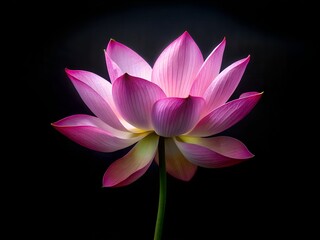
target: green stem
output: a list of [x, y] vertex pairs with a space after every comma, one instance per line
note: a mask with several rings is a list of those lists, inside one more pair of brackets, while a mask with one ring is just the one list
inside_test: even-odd
[[160, 187], [159, 196], [158, 211], [156, 223], [154, 236], [154, 240], [161, 240], [162, 233], [163, 229], [163, 225], [165, 212], [167, 184], [166, 183], [167, 179], [166, 178], [166, 172], [165, 151], [165, 141], [164, 137], [160, 137], [159, 142], [158, 148], [159, 166]]

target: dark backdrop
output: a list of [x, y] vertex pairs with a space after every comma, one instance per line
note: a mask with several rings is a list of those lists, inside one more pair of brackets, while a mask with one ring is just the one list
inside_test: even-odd
[[[308, 58], [313, 54], [306, 50], [313, 40], [307, 38], [310, 33], [305, 26], [313, 26], [313, 16], [307, 13], [306, 8], [291, 2], [257, 1], [253, 3], [221, 1], [169, 2], [111, 2], [93, 0], [81, 2], [73, 1], [59, 3], [55, 1], [32, 4], [30, 11], [26, 11], [28, 34], [24, 36], [28, 45], [25, 55], [25, 63], [28, 67], [30, 86], [38, 118], [33, 118], [37, 123], [36, 131], [46, 135], [31, 144], [33, 161], [22, 165], [30, 168], [24, 182], [29, 188], [23, 196], [26, 201], [24, 207], [29, 210], [27, 216], [35, 214], [37, 220], [28, 230], [34, 237], [47, 238], [100, 240], [105, 239], [152, 239], [158, 202], [158, 168], [153, 164], [144, 176], [131, 185], [121, 188], [101, 188], [102, 176], [110, 163], [123, 155], [128, 150], [103, 154], [88, 150], [72, 142], [54, 130], [49, 124], [71, 114], [84, 113], [91, 114], [64, 73], [64, 68], [88, 70], [108, 79], [103, 50], [111, 37], [135, 50], [152, 65], [163, 49], [186, 30], [190, 33], [206, 57], [225, 35], [227, 42], [222, 68], [241, 58], [251, 55], [251, 60], [233, 98], [246, 91], [264, 91], [264, 96], [249, 116], [223, 134], [242, 140], [256, 156], [247, 162], [226, 169], [207, 169], [199, 168], [194, 178], [187, 183], [168, 177], [167, 205], [163, 239], [226, 239], [230, 237], [260, 239], [264, 237], [271, 239], [293, 233], [298, 235], [301, 219], [297, 216], [301, 211], [291, 205], [300, 187], [297, 178], [297, 167], [302, 159], [295, 160], [299, 155], [292, 123], [298, 117], [291, 114], [299, 102], [299, 94], [291, 91], [302, 82], [308, 80], [307, 65]], [[303, 19], [301, 14], [308, 14]]]

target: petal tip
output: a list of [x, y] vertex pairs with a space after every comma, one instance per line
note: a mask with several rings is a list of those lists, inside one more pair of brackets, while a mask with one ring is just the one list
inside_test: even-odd
[[180, 179], [185, 182], [190, 182], [194, 176], [195, 175], [189, 175], [191, 176], [187, 176], [183, 178]]
[[226, 45], [226, 37], [224, 36], [222, 40], [218, 45], [216, 48], [222, 48], [224, 51], [224, 49]]
[[108, 53], [111, 49], [112, 47], [113, 49], [114, 45], [118, 43], [115, 39], [111, 38], [110, 39], [107, 46], [105, 53]]
[[116, 184], [112, 184], [112, 183], [109, 178], [108, 178], [106, 173], [108, 172], [106, 172], [103, 176], [102, 181], [102, 187], [105, 188], [110, 187], [112, 187]]
[[74, 70], [67, 68], [65, 68], [65, 73], [70, 77], [71, 77], [79, 70]]
[[50, 123], [51, 126], [55, 128], [55, 129], [60, 128], [62, 127], [61, 122], [62, 121], [64, 120], [63, 119]]
[[243, 67], [246, 67], [250, 60], [251, 56], [250, 53], [248, 56], [242, 59], [238, 60], [235, 64], [238, 66], [243, 65]]
[[112, 187], [107, 184], [108, 183], [103, 182], [102, 184], [102, 188], [103, 188]]
[[250, 159], [256, 156], [254, 155], [256, 154], [254, 154], [245, 146], [244, 145], [245, 149], [243, 151], [242, 157], [238, 157], [238, 159], [247, 160], [245, 159]]
[[131, 75], [126, 72], [124, 73], [120, 76], [113, 81], [115, 81], [120, 79], [126, 81], [128, 81], [136, 78], [138, 78]]
[[80, 70], [74, 70], [66, 68], [65, 67], [65, 72], [69, 78], [72, 82], [77, 81], [81, 81], [78, 77], [78, 75], [76, 74], [83, 72]]
[[69, 126], [64, 124], [64, 120], [68, 119], [70, 117], [66, 117], [64, 118], [59, 120], [51, 123], [50, 124], [54, 129], [59, 131], [59, 129], [63, 129], [69, 127]]
[[108, 41], [108, 46], [112, 46], [113, 45], [118, 44], [118, 43], [114, 38], [110, 38], [109, 43]]
[[262, 92], [258, 92], [255, 94], [253, 95], [260, 99], [262, 96], [264, 92], [263, 90]]
[[192, 38], [188, 31], [183, 31], [185, 32], [181, 35], [181, 39], [192, 39]]
[[130, 78], [130, 77], [134, 77], [130, 75], [130, 74], [126, 72], [121, 76], [123, 77], [127, 80], [131, 79]]
[[259, 92], [255, 95], [260, 99], [261, 98], [264, 92], [263, 90], [262, 92]]
[[187, 30], [185, 31], [184, 32], [182, 35], [189, 35], [190, 37], [190, 35]]

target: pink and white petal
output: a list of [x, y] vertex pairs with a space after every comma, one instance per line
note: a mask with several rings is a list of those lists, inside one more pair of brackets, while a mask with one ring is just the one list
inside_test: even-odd
[[164, 93], [160, 87], [153, 83], [144, 79], [135, 77], [130, 75], [126, 73], [117, 79], [113, 84], [112, 90], [113, 98], [118, 110], [123, 118], [135, 127], [146, 130], [151, 130], [152, 126], [151, 115], [152, 107], [157, 100], [161, 99], [166, 97]]
[[[165, 141], [165, 153], [166, 167], [166, 171], [171, 175], [176, 178], [184, 181], [188, 181], [191, 180], [195, 173], [197, 169], [197, 166], [188, 161], [182, 154], [178, 148], [177, 147], [173, 139], [171, 138], [166, 138]], [[159, 165], [159, 160], [157, 155], [155, 160]]]
[[166, 137], [170, 137], [180, 135], [189, 131], [196, 125], [199, 120], [200, 115], [205, 103], [203, 98], [190, 96], [187, 98], [166, 98], [158, 100], [154, 105], [152, 109], [152, 117], [153, 127], [156, 133], [161, 136]]
[[159, 136], [151, 134], [140, 141], [123, 157], [117, 160], [111, 164], [105, 173], [103, 179], [103, 187], [112, 187], [123, 186], [131, 183], [136, 180], [143, 175], [153, 160], [157, 151]]
[[171, 43], [161, 54], [156, 61], [152, 73], [152, 81], [161, 87], [164, 91], [168, 97], [187, 97], [189, 94], [194, 80], [203, 62], [203, 57], [197, 45], [192, 38], [186, 31], [181, 36]]
[[193, 136], [204, 137], [213, 135], [221, 132], [229, 128], [244, 118], [254, 107], [260, 99], [263, 93], [251, 92], [243, 97], [229, 102], [225, 104], [214, 110], [202, 119], [199, 122], [196, 126], [188, 135]]
[[250, 56], [247, 57], [232, 64], [221, 72], [212, 83], [208, 87], [204, 94], [204, 99], [206, 100], [207, 106], [206, 113], [210, 112], [216, 108], [226, 103], [238, 85], [243, 75], [247, 65], [250, 59]]
[[247, 148], [244, 143], [243, 143], [237, 139], [231, 137], [225, 136], [220, 136], [209, 138], [202, 138], [185, 136], [181, 136], [182, 141], [192, 144], [195, 144], [209, 149], [226, 157], [237, 159], [246, 159], [254, 157], [254, 156]]
[[253, 91], [249, 92], [246, 92], [241, 94], [239, 98], [241, 99], [242, 98], [248, 97], [254, 95], [259, 94], [259, 92]]
[[84, 147], [97, 151], [104, 152], [113, 152], [127, 147], [132, 145], [143, 138], [150, 133], [136, 134], [120, 131], [109, 126], [103, 122], [103, 121], [96, 117], [82, 114], [77, 115], [73, 115], [60, 120], [51, 124], [55, 129], [73, 141]]
[[190, 94], [194, 96], [203, 96], [208, 87], [214, 80], [218, 75], [220, 71], [223, 55], [226, 43], [225, 37], [220, 44], [213, 50], [202, 65], [191, 88]]
[[118, 184], [112, 187], [119, 187], [126, 186], [132, 183], [138, 179], [143, 175], [145, 174], [145, 173], [149, 168], [152, 163], [152, 161], [150, 161], [147, 165], [134, 173], [126, 179]]
[[[190, 162], [196, 165], [207, 168], [219, 168], [231, 166], [242, 162], [248, 159], [253, 157], [244, 144], [237, 140], [231, 138], [221, 137], [217, 140], [213, 140], [209, 138], [193, 138], [184, 137], [180, 138], [175, 138], [175, 142], [182, 153]], [[230, 147], [235, 147], [235, 150], [231, 150]]]
[[115, 107], [112, 96], [112, 87], [110, 82], [95, 74], [87, 71], [79, 70], [72, 70], [66, 69], [66, 72], [79, 94], [82, 99], [92, 112], [99, 118], [114, 128], [121, 130], [126, 130], [119, 120], [120, 116]]
[[133, 76], [142, 78], [151, 81], [151, 75], [152, 69], [148, 63], [139, 55], [134, 51], [128, 47], [112, 39], [111, 39], [108, 44], [105, 54], [107, 67], [112, 84], [118, 78], [125, 73], [127, 73]]

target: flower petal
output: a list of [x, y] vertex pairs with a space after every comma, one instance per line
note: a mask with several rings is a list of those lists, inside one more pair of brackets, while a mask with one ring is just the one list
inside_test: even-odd
[[186, 32], [173, 42], [164, 50], [156, 61], [152, 73], [152, 81], [158, 85], [163, 89], [167, 96], [172, 97], [186, 97], [189, 95], [191, 87], [196, 75], [200, 68], [203, 62], [203, 58], [201, 53], [197, 45], [189, 34]]
[[125, 73], [148, 80], [151, 80], [151, 75], [152, 69], [148, 63], [139, 55], [134, 51], [128, 47], [112, 39], [111, 39], [108, 44], [105, 54], [107, 67], [109, 74], [110, 79], [112, 83], [119, 77]]
[[152, 162], [155, 156], [157, 149], [159, 138], [156, 134], [151, 134], [140, 141], [123, 157], [111, 164], [105, 173], [103, 179], [103, 187], [112, 187], [123, 186], [129, 184], [137, 179], [143, 175]]
[[241, 94], [239, 98], [241, 99], [242, 98], [248, 97], [253, 95], [260, 94], [258, 92], [252, 91], [250, 92], [246, 92]]
[[150, 133], [136, 134], [120, 131], [109, 126], [97, 117], [81, 114], [73, 115], [60, 120], [52, 124], [53, 127], [61, 133], [73, 141], [87, 148], [98, 151], [103, 152], [111, 152], [119, 150], [127, 147], [135, 143]]
[[[195, 173], [197, 169], [197, 166], [188, 161], [182, 154], [178, 148], [177, 147], [173, 139], [171, 138], [166, 138], [165, 141], [165, 150], [166, 170], [167, 172], [174, 177], [184, 181], [188, 181], [191, 180]], [[159, 160], [157, 155], [155, 160], [159, 165]]]
[[152, 118], [153, 126], [157, 134], [161, 136], [167, 137], [176, 136], [187, 132], [193, 128], [198, 121], [203, 107], [205, 103], [203, 98], [190, 96], [187, 98], [166, 98], [158, 100], [154, 105], [152, 109]]
[[158, 100], [166, 97], [162, 89], [155, 84], [146, 80], [128, 75], [129, 74], [124, 74], [116, 80], [113, 84], [112, 90], [113, 96], [114, 101], [119, 111], [124, 119], [134, 126], [143, 129], [148, 130], [152, 129], [151, 114], [153, 104]]
[[204, 98], [207, 104], [207, 113], [222, 105], [227, 102], [230, 97], [238, 85], [242, 77], [248, 63], [250, 59], [250, 55], [246, 58], [238, 61], [232, 64], [221, 72], [216, 78], [209, 86], [204, 94]]
[[194, 164], [202, 167], [211, 168], [218, 168], [231, 166], [241, 162], [254, 156], [246, 147], [243, 143], [236, 139], [230, 137], [220, 136], [219, 137], [207, 138], [199, 138], [187, 137], [175, 138], [175, 142], [182, 153], [188, 160]]
[[190, 94], [194, 96], [203, 96], [204, 92], [206, 91], [208, 87], [211, 83], [218, 75], [220, 71], [222, 60], [223, 55], [226, 43], [225, 37], [220, 44], [215, 48], [207, 58], [201, 67], [192, 86]]
[[[126, 186], [132, 183], [138, 179], [143, 175], [145, 174], [145, 173], [148, 169], [152, 163], [152, 161], [150, 161], [146, 166], [142, 168], [137, 171], [121, 182], [120, 183], [113, 186], [111, 187], [119, 187]], [[103, 186], [106, 187], [110, 187], [108, 186]]]
[[229, 102], [225, 104], [214, 110], [202, 119], [201, 119], [197, 125], [188, 135], [194, 136], [198, 136], [202, 137], [209, 136], [219, 133], [229, 128], [238, 122], [246, 116], [254, 107], [257, 103], [261, 97], [263, 93], [251, 92], [243, 97]]
[[82, 99], [92, 112], [99, 118], [114, 128], [121, 130], [126, 130], [119, 120], [119, 115], [117, 111], [113, 101], [110, 82], [95, 74], [87, 71], [79, 70], [72, 70], [66, 69], [66, 72]]

